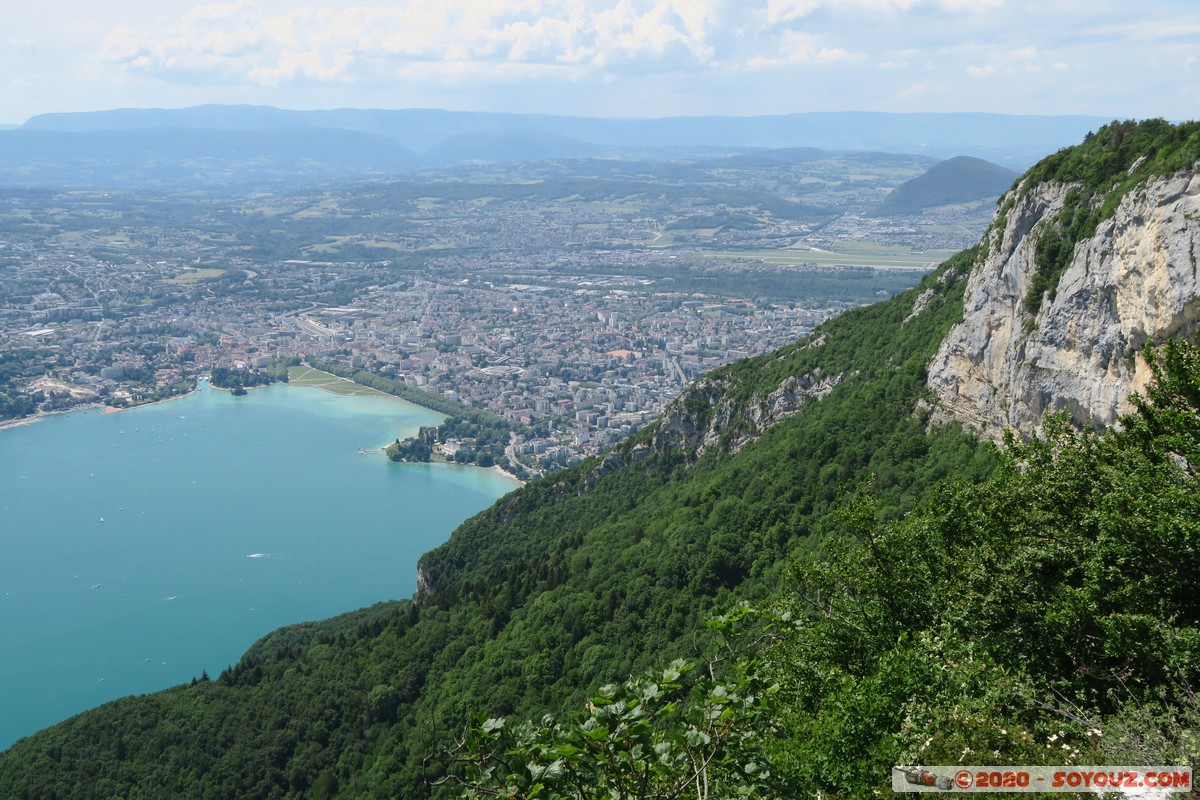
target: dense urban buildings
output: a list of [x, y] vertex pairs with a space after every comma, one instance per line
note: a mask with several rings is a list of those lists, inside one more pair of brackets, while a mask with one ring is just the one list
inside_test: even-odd
[[[146, 198], [111, 193], [10, 191], [0, 198], [0, 415], [12, 419], [94, 403], [117, 407], [157, 400], [190, 390], [196, 378], [216, 367], [253, 370], [285, 362], [317, 360], [382, 376], [466, 409], [493, 413], [511, 425], [504, 456], [517, 471], [531, 476], [579, 460], [627, 436], [662, 410], [687, 383], [718, 365], [780, 347], [834, 314], [909, 286], [948, 251], [977, 236], [991, 209], [983, 202], [905, 218], [872, 217], [869, 204], [926, 165], [920, 159], [889, 157], [873, 176], [848, 180], [827, 163], [788, 172], [804, 204], [765, 191], [770, 170], [747, 169], [699, 192], [665, 181], [639, 183], [537, 174], [520, 183], [518, 167], [430, 177], [415, 183], [368, 182], [306, 190]], [[439, 455], [454, 458], [460, 443], [439, 441]]]

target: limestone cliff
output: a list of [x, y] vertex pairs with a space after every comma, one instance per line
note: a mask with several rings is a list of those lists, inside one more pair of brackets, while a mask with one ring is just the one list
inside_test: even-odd
[[[1200, 300], [1197, 278], [1197, 252], [1200, 235], [1200, 163], [1189, 168], [1150, 178], [1124, 189], [1114, 210], [1097, 224], [1093, 234], [1076, 242], [1058, 282], [1031, 315], [1026, 299], [1036, 272], [1038, 242], [1048, 227], [1061, 223], [1065, 203], [1080, 202], [1079, 183], [1024, 179], [1001, 201], [1001, 211], [985, 239], [987, 255], [977, 262], [967, 285], [962, 321], [950, 331], [929, 366], [927, 383], [936, 396], [940, 417], [956, 417], [993, 438], [1010, 428], [1029, 433], [1051, 413], [1067, 410], [1077, 425], [1107, 427], [1129, 409], [1128, 394], [1144, 387], [1149, 375], [1139, 352], [1148, 341], [1196, 334]], [[1122, 176], [1134, 174], [1145, 158], [1134, 162]], [[1091, 196], [1094, 205], [1105, 199]]]

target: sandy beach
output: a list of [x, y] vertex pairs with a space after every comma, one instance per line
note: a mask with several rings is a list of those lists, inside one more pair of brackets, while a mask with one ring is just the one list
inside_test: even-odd
[[497, 465], [493, 465], [491, 469], [500, 475], [514, 481], [523, 486], [526, 482], [518, 478], [513, 474]]
[[0, 429], [16, 427], [31, 424], [36, 422], [43, 417], [48, 415], [42, 414], [13, 419], [0, 420]]
[[123, 407], [108, 406], [108, 405], [103, 406], [103, 414], [117, 413], [128, 410], [156, 405], [173, 401], [188, 396], [197, 390], [194, 388], [190, 391], [151, 402], [141, 403]]
[[[65, 414], [73, 413], [79, 411], [102, 407], [97, 403], [84, 403], [67, 408], [46, 412], [40, 411], [30, 416], [14, 419], [0, 420], [0, 429], [22, 426], [35, 423], [45, 418]], [[108, 413], [108, 407], [104, 407], [106, 411], [103, 413]]]

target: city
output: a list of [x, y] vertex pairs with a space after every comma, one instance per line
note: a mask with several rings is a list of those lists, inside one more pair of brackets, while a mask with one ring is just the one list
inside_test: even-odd
[[[510, 441], [488, 457], [522, 477], [536, 476], [597, 453], [650, 421], [690, 382], [716, 366], [781, 347], [849, 307], [881, 299], [915, 283], [924, 272], [979, 234], [991, 209], [987, 203], [948, 207], [918, 217], [882, 218], [869, 214], [873, 202], [927, 165], [918, 156], [881, 158], [874, 176], [855, 158], [856, 181], [846, 182], [837, 159], [788, 167], [706, 167], [721, 183], [703, 188], [654, 179], [654, 171], [679, 171], [678, 165], [640, 166], [619, 182], [579, 171], [614, 169], [604, 162], [553, 165], [480, 166], [405, 183], [378, 181], [241, 195], [138, 197], [98, 192], [10, 192], [0, 200], [0, 346], [0, 416], [12, 419], [90, 405], [120, 408], [190, 392], [197, 377], [216, 367], [254, 371], [279, 363], [319, 362], [403, 383], [410, 399], [437, 398], [438, 410], [488, 413], [507, 425]], [[438, 441], [434, 457], [475, 461], [471, 441]], [[762, 188], [769, 173], [773, 190], [806, 198], [803, 206]]]

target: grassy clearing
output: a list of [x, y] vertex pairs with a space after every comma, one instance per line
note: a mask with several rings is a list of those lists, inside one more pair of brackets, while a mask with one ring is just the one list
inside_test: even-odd
[[380, 240], [363, 240], [358, 243], [366, 247], [399, 251], [410, 249], [403, 244], [397, 242]]
[[296, 211], [295, 206], [262, 206], [257, 208], [249, 209], [243, 213], [250, 215], [258, 215], [266, 217], [277, 217], [286, 214], [290, 214]]
[[224, 275], [226, 271], [221, 269], [206, 268], [190, 270], [167, 280], [164, 282], [180, 285], [194, 284], [204, 280], [209, 280], [218, 278]]
[[348, 245], [355, 245], [382, 250], [389, 250], [398, 252], [412, 249], [411, 247], [402, 243], [384, 240], [366, 239], [358, 239], [353, 236], [337, 236], [329, 238], [324, 242], [307, 246], [301, 249], [305, 255], [330, 255], [340, 253], [343, 246]]
[[736, 260], [756, 260], [772, 266], [797, 266], [801, 265], [870, 267], [880, 269], [929, 270], [954, 254], [954, 250], [932, 249], [917, 254], [904, 247], [865, 243], [850, 243], [833, 250], [770, 250], [716, 251], [705, 254], [709, 258]]
[[375, 396], [393, 398], [388, 394], [369, 387], [363, 386], [348, 379], [344, 378], [303, 365], [288, 368], [288, 381], [291, 386], [312, 386], [335, 394], [347, 396]]
[[639, 213], [642, 209], [641, 205], [635, 203], [618, 201], [614, 202], [596, 201], [583, 201], [575, 204], [575, 208], [579, 210], [599, 212], [602, 213]]
[[317, 203], [297, 211], [292, 216], [297, 219], [324, 218], [332, 216], [338, 216], [341, 211], [340, 207], [336, 199], [332, 198], [326, 198]]

